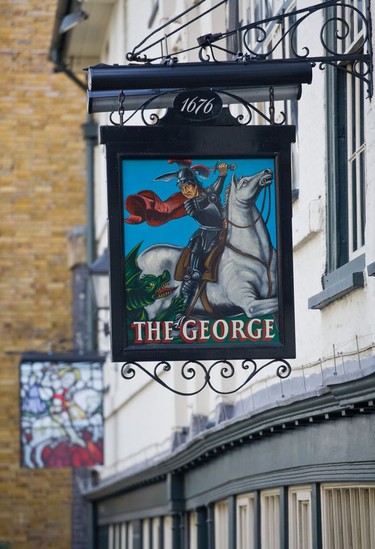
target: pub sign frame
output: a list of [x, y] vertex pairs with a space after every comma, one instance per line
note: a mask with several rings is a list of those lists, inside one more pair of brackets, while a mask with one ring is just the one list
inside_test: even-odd
[[[100, 128], [100, 140], [106, 147], [107, 167], [110, 267], [112, 360], [116, 362], [184, 360], [249, 359], [282, 359], [295, 357], [295, 333], [292, 248], [291, 145], [295, 138], [295, 126], [236, 126], [168, 124], [152, 126], [104, 126]], [[205, 219], [197, 224], [197, 216], [185, 215], [187, 207], [184, 202], [178, 204], [179, 214], [171, 214], [167, 199], [173, 195], [181, 198], [182, 182], [181, 175], [186, 168], [193, 172], [204, 196], [202, 206], [219, 201], [225, 211], [223, 229], [214, 237], [224, 243], [213, 262], [211, 275], [192, 263], [192, 248], [200, 258], [202, 247], [202, 232], [198, 235], [199, 245], [194, 244], [199, 229], [205, 226]], [[200, 278], [189, 310], [183, 310], [187, 300], [181, 289], [197, 270]], [[178, 280], [175, 266], [185, 250], [187, 255]], [[221, 176], [224, 180], [220, 196], [211, 193]], [[253, 196], [245, 193], [252, 184]], [[181, 315], [184, 319], [180, 326], [178, 320]], [[254, 187], [258, 175], [258, 189]], [[208, 264], [206, 252], [204, 264]]]

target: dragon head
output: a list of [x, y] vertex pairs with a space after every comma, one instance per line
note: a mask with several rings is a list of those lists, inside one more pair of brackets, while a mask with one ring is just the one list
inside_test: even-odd
[[141, 276], [139, 280], [142, 286], [142, 290], [145, 294], [145, 299], [150, 301], [148, 304], [152, 304], [155, 300], [166, 297], [175, 291], [176, 287], [168, 287], [168, 283], [170, 282], [170, 275], [169, 271], [165, 270], [161, 275], [156, 276], [148, 274]]
[[140, 310], [152, 304], [158, 299], [164, 298], [175, 291], [176, 287], [168, 287], [171, 277], [169, 271], [165, 270], [161, 275], [142, 274], [142, 272], [138, 265], [137, 257], [139, 249], [142, 243], [140, 241], [129, 253], [125, 259], [125, 273], [126, 295], [126, 304], [128, 311]]

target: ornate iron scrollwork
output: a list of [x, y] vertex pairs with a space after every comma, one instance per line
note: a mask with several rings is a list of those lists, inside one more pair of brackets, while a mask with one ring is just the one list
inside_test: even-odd
[[[144, 365], [137, 362], [128, 362], [123, 365], [121, 370], [121, 374], [124, 379], [129, 380], [134, 378], [136, 374], [135, 367], [140, 369], [152, 379], [165, 388], [176, 394], [183, 396], [192, 396], [197, 394], [207, 387], [221, 395], [227, 395], [232, 394], [240, 390], [258, 374], [266, 368], [273, 365], [276, 366], [276, 374], [279, 379], [285, 379], [291, 374], [291, 366], [285, 359], [274, 359], [260, 365], [253, 359], [242, 360], [241, 364], [238, 368], [231, 362], [227, 360], [220, 360], [213, 363], [208, 367], [206, 362], [196, 361], [188, 361], [182, 364], [173, 366], [168, 361], [160, 361], [154, 366], [152, 371], [146, 368]], [[162, 376], [167, 372], [171, 372], [173, 368], [175, 372], [179, 374], [180, 381], [194, 383], [195, 387], [191, 390], [179, 390], [168, 384]], [[232, 386], [227, 389], [218, 386], [226, 383], [229, 381], [235, 382]], [[235, 377], [239, 377], [243, 373], [245, 379], [236, 382]]]
[[[198, 59], [204, 63], [224, 63], [216, 54], [226, 54], [228, 59], [236, 60], [241, 63], [258, 63], [273, 59], [284, 59], [292, 62], [307, 60], [321, 69], [330, 64], [341, 70], [347, 71], [367, 84], [369, 98], [373, 93], [371, 27], [371, 16], [368, 7], [361, 11], [359, 2], [358, 7], [352, 3], [341, 0], [329, 0], [305, 8], [286, 11], [284, 7], [276, 15], [224, 32], [210, 33], [197, 38], [198, 46], [174, 53], [174, 57], [165, 54], [165, 44], [167, 39], [186, 26], [186, 24], [166, 34], [165, 28], [169, 23], [154, 31], [127, 54], [127, 59], [132, 62], [141, 63], [163, 62], [167, 64], [176, 63], [179, 54], [198, 49]], [[319, 41], [314, 36], [314, 42], [319, 44], [319, 51], [315, 55], [307, 45], [297, 44], [297, 30], [304, 39], [307, 34], [303, 23], [309, 24], [315, 13], [321, 18], [316, 24], [320, 26]], [[162, 56], [150, 58], [145, 52], [158, 44], [161, 46]], [[232, 36], [238, 51], [229, 50], [225, 41]], [[349, 48], [344, 48], [354, 33], [361, 37]], [[147, 45], [148, 40], [152, 39], [163, 29], [163, 37]], [[190, 8], [169, 22], [175, 22], [193, 8]], [[205, 12], [192, 20], [194, 21], [209, 12]], [[348, 63], [352, 63], [352, 68], [345, 67]], [[218, 8], [221, 3], [207, 11]]]
[[[118, 102], [119, 106], [117, 111], [113, 111], [110, 115], [110, 120], [113, 125], [121, 126], [125, 125], [134, 117], [140, 113], [143, 124], [147, 126], [157, 126], [163, 117], [163, 114], [159, 114], [154, 111], [146, 115], [146, 111], [153, 108], [153, 104], [155, 104], [155, 110], [160, 109], [158, 103], [160, 99], [169, 95], [173, 98], [179, 94], [187, 93], [185, 89], [168, 91], [157, 94], [143, 102], [137, 109], [133, 110], [129, 116], [125, 119], [126, 105], [126, 97], [123, 91], [120, 92]], [[240, 105], [244, 107], [245, 113], [239, 114], [233, 116], [233, 122], [242, 125], [246, 125], [250, 124], [253, 118], [254, 112], [270, 124], [282, 125], [286, 122], [286, 117], [284, 112], [279, 113], [279, 121], [276, 122], [274, 116], [274, 99], [273, 86], [269, 87], [269, 116], [237, 94], [224, 89], [215, 89], [215, 94], [223, 97], [223, 103], [226, 103], [225, 98], [227, 98], [229, 103]], [[193, 93], [201, 92], [205, 93], [213, 91], [208, 89], [200, 90], [189, 90]], [[115, 121], [114, 116], [117, 114], [119, 118], [119, 122]], [[217, 112], [215, 116], [220, 116], [221, 107]]]
[[[317, 66], [322, 70], [329, 66], [348, 73], [359, 79], [367, 85], [368, 96], [372, 98], [373, 92], [371, 29], [371, 19], [369, 11], [363, 12], [356, 5], [339, 0], [330, 0], [325, 2], [297, 10], [282, 11], [274, 16], [248, 24], [234, 30], [205, 35], [198, 38], [196, 48], [201, 62], [207, 64], [222, 64], [226, 62], [217, 59], [217, 53], [226, 53], [228, 58], [244, 64], [258, 64], [281, 59], [292, 65], [302, 60], [310, 62], [312, 66]], [[143, 123], [148, 126], [157, 125], [163, 116], [155, 111], [160, 108], [160, 98], [185, 91], [181, 89], [158, 93], [138, 106], [125, 120], [126, 96], [122, 90], [119, 96], [118, 111], [110, 114], [110, 121], [115, 125], [124, 125], [139, 112]], [[169, 55], [164, 44], [168, 36], [175, 34], [176, 30], [147, 46], [147, 40], [159, 32], [157, 28], [127, 55], [128, 60], [139, 63], [149, 64], [155, 61], [161, 61], [165, 64], [175, 64], [179, 61], [177, 56], [185, 51], [175, 52], [173, 58]], [[237, 115], [236, 122], [245, 125], [251, 123], [254, 112], [270, 124], [282, 124], [286, 121], [284, 113], [279, 114], [277, 123], [275, 122], [272, 89], [269, 98], [269, 116], [231, 90], [215, 90], [214, 91], [244, 107], [246, 114]], [[303, 45], [301, 38], [306, 36], [305, 29], [314, 15], [319, 18], [313, 28], [319, 28], [319, 37], [312, 36], [313, 45], [319, 45], [319, 51], [312, 52], [313, 46]], [[150, 58], [144, 53], [151, 47], [159, 43], [162, 49], [162, 57]], [[226, 40], [233, 35], [236, 39], [237, 51], [231, 51], [221, 45], [221, 41]], [[154, 112], [146, 115], [146, 111], [154, 107]], [[118, 114], [118, 123], [113, 117]], [[299, 38], [297, 42], [297, 31]]]
[[[203, 62], [219, 62], [215, 56], [215, 50], [223, 51], [222, 47], [217, 46], [217, 42], [234, 34], [238, 36], [239, 52], [224, 50], [229, 54], [234, 56], [239, 62], [248, 63], [260, 62], [280, 58], [286, 59], [292, 63], [299, 60], [307, 60], [323, 69], [329, 64], [347, 72], [360, 79], [367, 84], [369, 98], [373, 93], [372, 62], [371, 27], [371, 19], [369, 10], [365, 13], [351, 3], [346, 3], [341, 0], [332, 0], [301, 9], [282, 13], [244, 26], [238, 29], [224, 33], [209, 34], [198, 38], [199, 50], [199, 59]], [[315, 14], [323, 15], [319, 36], [323, 55], [314, 55], [310, 47], [303, 45], [297, 45], [297, 31], [303, 29], [303, 24]], [[355, 34], [361, 36], [353, 48], [345, 48], [346, 43]], [[352, 62], [353, 68], [348, 70], [345, 65]], [[285, 56], [285, 50], [289, 50], [289, 56]], [[301, 36], [305, 35], [300, 31]]]

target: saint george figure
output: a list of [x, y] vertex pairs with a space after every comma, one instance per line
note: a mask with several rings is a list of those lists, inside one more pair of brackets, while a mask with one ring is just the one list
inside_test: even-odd
[[193, 305], [193, 301], [201, 280], [202, 276], [206, 269], [205, 262], [218, 241], [221, 232], [223, 228], [223, 209], [220, 197], [228, 170], [228, 164], [218, 162], [214, 169], [220, 173], [214, 184], [204, 188], [198, 177], [208, 178], [211, 169], [203, 165], [192, 165], [191, 160], [170, 160], [169, 163], [177, 162], [179, 170], [158, 176], [155, 180], [170, 181], [176, 178], [179, 191], [163, 201], [152, 191], [142, 191], [134, 195], [127, 197], [125, 205], [131, 215], [124, 221], [131, 224], [145, 222], [152, 226], [159, 226], [171, 220], [189, 215], [198, 223], [199, 227], [190, 238], [176, 269], [176, 281], [181, 279], [178, 271], [182, 269], [182, 284], [180, 288], [180, 294], [184, 300], [184, 309], [175, 317], [174, 326], [177, 330], [185, 317], [189, 315]]

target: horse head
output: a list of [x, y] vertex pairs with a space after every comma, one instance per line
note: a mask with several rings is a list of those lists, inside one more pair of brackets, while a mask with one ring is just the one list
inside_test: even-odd
[[236, 174], [233, 174], [231, 184], [231, 189], [233, 189], [235, 194], [236, 200], [242, 203], [247, 203], [256, 200], [261, 190], [271, 184], [273, 176], [271, 169], [265, 169], [253, 175], [237, 177]]

